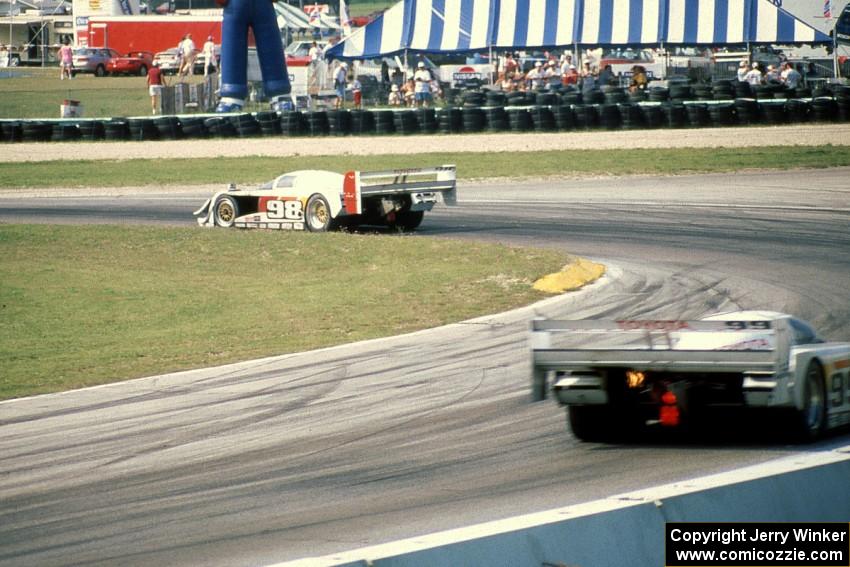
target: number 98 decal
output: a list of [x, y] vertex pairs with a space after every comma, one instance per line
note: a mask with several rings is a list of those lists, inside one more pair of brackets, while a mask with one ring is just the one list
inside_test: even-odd
[[301, 201], [296, 199], [284, 201], [280, 200], [269, 200], [266, 204], [268, 220], [281, 220], [298, 221], [303, 220], [303, 205]]

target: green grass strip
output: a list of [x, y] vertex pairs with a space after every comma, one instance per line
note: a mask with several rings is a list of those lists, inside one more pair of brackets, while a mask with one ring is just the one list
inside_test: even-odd
[[399, 235], [312, 234], [295, 232], [211, 230], [157, 227], [0, 225], [0, 313], [1, 399], [74, 388], [321, 347], [428, 328], [525, 305], [546, 296], [532, 288], [533, 280], [564, 266], [570, 259], [562, 252]]
[[86, 187], [156, 185], [186, 185], [235, 182], [239, 184], [265, 182], [284, 172], [300, 169], [330, 169], [340, 172], [353, 169], [368, 170], [452, 163], [457, 165], [460, 179], [590, 175], [626, 175], [641, 174], [664, 175], [761, 169], [821, 168], [850, 165], [850, 146], [816, 146], [680, 149], [584, 150], [524, 152], [430, 153], [411, 155], [261, 157], [156, 160], [142, 159], [8, 163], [0, 163], [0, 188], [52, 187]]

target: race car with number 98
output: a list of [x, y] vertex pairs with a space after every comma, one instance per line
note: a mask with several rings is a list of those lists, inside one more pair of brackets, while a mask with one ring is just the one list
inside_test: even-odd
[[232, 184], [227, 190], [217, 192], [194, 213], [200, 226], [279, 229], [323, 232], [343, 227], [355, 228], [361, 225], [382, 225], [405, 231], [417, 229], [426, 213], [440, 200], [447, 205], [456, 205], [456, 168], [452, 164], [437, 167], [401, 169], [371, 172], [349, 171], [344, 174], [318, 170], [301, 170], [283, 174], [271, 181], [255, 188], [238, 188]]

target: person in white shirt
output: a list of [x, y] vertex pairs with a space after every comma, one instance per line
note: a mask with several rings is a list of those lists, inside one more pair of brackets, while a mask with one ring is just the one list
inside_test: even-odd
[[315, 66], [321, 60], [323, 56], [323, 52], [322, 48], [318, 45], [316, 41], [313, 41], [308, 53], [310, 60], [311, 65]]
[[530, 83], [530, 87], [535, 90], [539, 90], [543, 88], [546, 83], [546, 80], [542, 62], [539, 61], [535, 63], [535, 67], [526, 74], [526, 80]]
[[431, 85], [432, 77], [430, 73], [426, 68], [424, 62], [420, 61], [417, 66], [417, 70], [415, 73], [413, 78], [415, 83], [414, 98], [417, 106], [428, 107], [432, 98], [431, 89]]
[[217, 67], [217, 62], [216, 47], [212, 36], [208, 36], [207, 40], [203, 46], [204, 62], [204, 76], [206, 77], [210, 74], [215, 72]]
[[751, 68], [747, 73], [745, 77], [746, 82], [753, 86], [761, 85], [763, 76], [761, 71], [760, 71], [758, 62], [753, 62]]
[[196, 47], [191, 37], [191, 33], [187, 33], [180, 43], [179, 48], [181, 59], [180, 67], [178, 72], [181, 78], [187, 75], [192, 75], [193, 71], [194, 63], [196, 56]]

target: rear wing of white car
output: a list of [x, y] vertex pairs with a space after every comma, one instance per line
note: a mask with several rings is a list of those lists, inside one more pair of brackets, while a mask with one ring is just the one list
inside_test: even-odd
[[576, 321], [536, 319], [531, 322], [530, 345], [531, 351], [533, 400], [546, 398], [547, 374], [552, 371], [570, 371], [617, 367], [643, 371], [705, 372], [771, 372], [787, 368], [790, 343], [789, 321], [781, 319], [753, 321], [681, 320], [580, 320]]
[[386, 195], [411, 194], [441, 194], [444, 204], [452, 206], [457, 205], [456, 182], [456, 165], [444, 165], [440, 167], [400, 169], [371, 172], [350, 171], [346, 173], [343, 186], [344, 206], [347, 214], [362, 214], [363, 198]]

